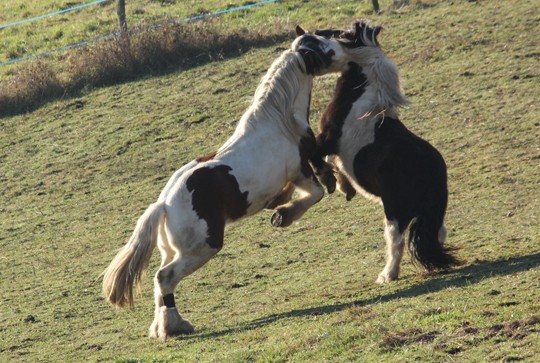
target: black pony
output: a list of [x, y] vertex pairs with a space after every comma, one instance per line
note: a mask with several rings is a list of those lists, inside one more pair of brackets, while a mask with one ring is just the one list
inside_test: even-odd
[[[407, 98], [401, 93], [398, 68], [380, 49], [377, 37], [381, 27], [371, 27], [360, 21], [356, 21], [352, 30], [318, 30], [316, 34], [338, 40], [351, 61], [337, 82], [335, 94], [325, 110], [320, 123], [320, 133], [317, 137], [317, 154], [312, 163], [316, 172], [329, 191], [333, 189], [331, 172], [336, 175], [339, 189], [346, 194], [349, 201], [359, 191], [369, 197], [382, 202], [386, 219], [384, 232], [387, 248], [387, 263], [376, 282], [383, 283], [394, 280], [398, 277], [404, 246], [404, 232], [409, 228], [408, 245], [414, 259], [428, 270], [443, 269], [459, 263], [452, 253], [453, 249], [445, 246], [446, 232], [444, 221], [448, 198], [446, 165], [442, 156], [432, 145], [414, 134], [399, 120], [398, 108], [407, 104]], [[332, 168], [315, 160], [327, 156]]]

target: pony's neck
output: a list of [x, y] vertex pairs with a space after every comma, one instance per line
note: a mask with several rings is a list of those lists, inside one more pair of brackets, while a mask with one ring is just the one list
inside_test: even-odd
[[297, 52], [287, 50], [275, 61], [264, 76], [255, 93], [254, 100], [250, 108], [246, 122], [253, 125], [260, 122], [270, 122], [278, 123], [285, 133], [295, 137], [305, 132], [305, 128], [309, 126], [308, 119], [308, 113], [313, 77], [305, 72], [305, 65], [303, 60]]
[[361, 98], [362, 103], [364, 110], [362, 110], [366, 116], [381, 114], [391, 117], [399, 118], [399, 108], [408, 104], [409, 102], [401, 90], [399, 71], [396, 65], [379, 48], [369, 47], [358, 54], [352, 59], [362, 67], [362, 72], [367, 76], [367, 81], [366, 92]]
[[309, 126], [308, 115], [311, 89], [313, 77], [305, 72], [305, 63], [298, 53], [288, 50], [275, 60], [257, 87], [252, 103], [240, 120], [233, 135], [221, 148], [218, 152], [225, 150], [246, 134], [260, 132], [266, 132], [270, 129], [279, 129], [284, 136], [295, 142], [306, 133]]

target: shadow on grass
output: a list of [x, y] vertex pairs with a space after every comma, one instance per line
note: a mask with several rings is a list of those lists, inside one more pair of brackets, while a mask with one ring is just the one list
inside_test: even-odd
[[179, 339], [202, 338], [210, 338], [262, 327], [285, 318], [309, 316], [329, 314], [353, 307], [360, 307], [381, 302], [386, 302], [402, 298], [409, 298], [439, 291], [452, 287], [460, 287], [477, 283], [487, 278], [512, 274], [518, 272], [525, 271], [540, 265], [540, 252], [530, 255], [492, 261], [485, 261], [453, 270], [446, 274], [421, 282], [402, 290], [356, 301], [295, 310], [271, 315], [238, 325], [238, 326], [220, 331], [196, 334], [182, 337]]

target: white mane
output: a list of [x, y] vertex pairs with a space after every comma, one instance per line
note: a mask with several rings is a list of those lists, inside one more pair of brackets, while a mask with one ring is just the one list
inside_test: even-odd
[[371, 46], [366, 46], [349, 50], [353, 62], [357, 63], [362, 67], [363, 73], [367, 75], [369, 87], [374, 91], [375, 97], [371, 100], [372, 108], [368, 111], [371, 113], [384, 113], [390, 116], [398, 117], [398, 109], [410, 103], [401, 90], [399, 70], [393, 61], [385, 55], [379, 47]]
[[297, 95], [306, 81], [310, 81], [312, 77], [306, 74], [304, 61], [298, 52], [288, 50], [275, 60], [265, 75], [262, 79], [255, 92], [254, 99], [245, 116], [249, 116], [246, 120], [247, 125], [254, 123], [261, 119], [269, 119], [277, 121], [281, 121], [288, 130], [294, 134], [297, 132], [290, 128], [295, 126], [295, 122], [292, 118], [293, 114], [293, 106], [296, 99], [291, 95]]
[[219, 150], [222, 150], [226, 148], [238, 137], [257, 127], [258, 124], [266, 123], [270, 120], [279, 125], [285, 135], [296, 139], [299, 135], [304, 133], [306, 128], [300, 128], [294, 117], [294, 104], [297, 99], [295, 96], [301, 93], [301, 88], [306, 85], [306, 81], [310, 87], [311, 85], [312, 76], [306, 74], [304, 61], [299, 53], [291, 50], [287, 50], [278, 58], [273, 63], [259, 84], [255, 92], [251, 105], [241, 118], [234, 134]]
[[284, 112], [290, 110], [294, 101], [290, 96], [297, 93], [301, 85], [301, 82], [305, 82], [306, 75], [304, 62], [301, 56], [296, 52], [289, 50], [283, 53], [280, 57], [276, 59], [262, 79], [255, 92], [253, 104], [251, 108], [255, 111], [271, 112], [267, 109], [271, 108], [285, 117]]

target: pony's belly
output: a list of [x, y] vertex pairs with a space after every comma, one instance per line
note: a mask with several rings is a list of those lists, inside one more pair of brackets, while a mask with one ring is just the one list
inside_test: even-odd
[[297, 145], [293, 145], [289, 143], [282, 142], [277, 144], [273, 150], [248, 150], [243, 154], [249, 157], [236, 158], [230, 157], [222, 159], [220, 162], [230, 166], [232, 170], [230, 172], [236, 179], [239, 185], [240, 191], [248, 193], [248, 201], [250, 205], [247, 211], [247, 216], [252, 215], [264, 209], [267, 203], [278, 195], [289, 182], [295, 180], [299, 175], [301, 162]]

